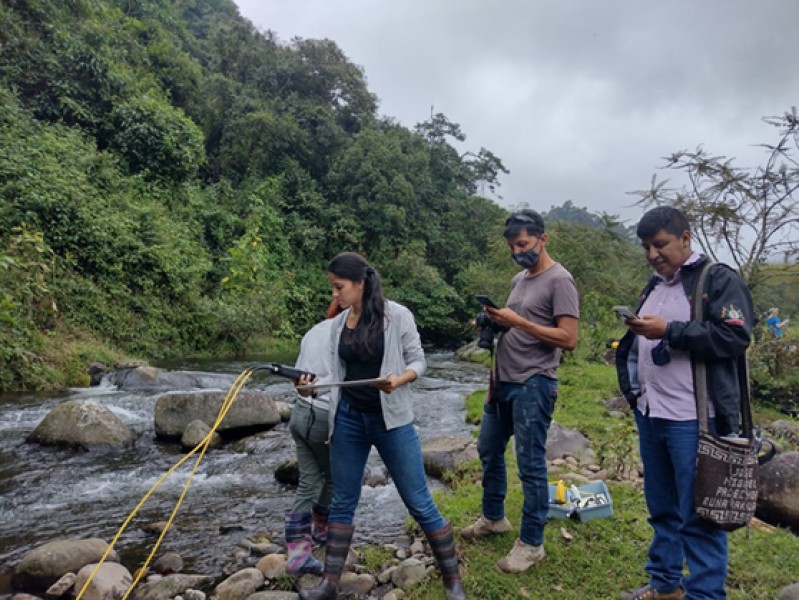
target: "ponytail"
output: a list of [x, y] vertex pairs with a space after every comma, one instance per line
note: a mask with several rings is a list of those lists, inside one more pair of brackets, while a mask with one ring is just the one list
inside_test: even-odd
[[380, 276], [375, 269], [371, 267], [365, 259], [357, 253], [347, 252], [338, 254], [331, 262], [327, 271], [341, 278], [354, 282], [364, 281], [364, 288], [362, 302], [362, 309], [359, 324], [354, 333], [353, 342], [356, 351], [365, 354], [371, 354], [376, 347], [378, 339], [384, 332], [385, 304]]

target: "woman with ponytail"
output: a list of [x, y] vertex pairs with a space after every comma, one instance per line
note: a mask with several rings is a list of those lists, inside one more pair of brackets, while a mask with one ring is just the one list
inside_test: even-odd
[[328, 518], [328, 531], [323, 581], [316, 588], [300, 591], [300, 598], [315, 600], [331, 600], [337, 597], [339, 582], [354, 531], [353, 518], [359, 501], [366, 462], [372, 446], [377, 449], [388, 470], [407, 509], [425, 533], [438, 564], [448, 600], [459, 600], [466, 597], [459, 576], [458, 563], [450, 523], [442, 517], [431, 496], [424, 473], [420, 442], [413, 425], [412, 394], [407, 385], [425, 373], [426, 362], [413, 315], [406, 307], [384, 298], [379, 275], [360, 254], [341, 253], [333, 259], [327, 270], [334, 298], [344, 312], [333, 320], [331, 332], [332, 378], [335, 382], [382, 378], [383, 382], [375, 386], [333, 387], [330, 396], [330, 458], [333, 483], [333, 496]]

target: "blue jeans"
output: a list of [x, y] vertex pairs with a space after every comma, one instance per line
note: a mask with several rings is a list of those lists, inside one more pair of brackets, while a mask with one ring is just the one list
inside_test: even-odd
[[501, 520], [504, 516], [504, 502], [507, 492], [507, 475], [505, 452], [510, 437], [515, 435], [515, 450], [524, 499], [522, 510], [522, 521], [519, 537], [526, 544], [538, 546], [542, 544], [549, 506], [546, 449], [547, 434], [551, 422], [558, 391], [557, 380], [541, 375], [535, 375], [522, 384], [502, 382], [491, 401], [485, 405], [478, 441], [478, 449], [483, 469], [483, 515], [490, 520]]
[[[693, 497], [698, 437], [698, 421], [676, 421], [645, 417], [635, 409], [636, 424], [639, 432], [640, 452], [644, 468], [644, 493], [650, 516], [649, 522], [654, 531], [646, 571], [650, 576], [650, 585], [660, 592], [670, 592], [681, 586], [685, 588], [687, 600], [726, 598], [725, 585], [727, 570], [727, 533], [699, 518], [694, 509]], [[687, 563], [689, 575], [683, 578], [683, 563]]]
[[341, 399], [336, 412], [335, 426], [330, 448], [331, 469], [333, 481], [333, 497], [329, 515], [329, 522], [351, 525], [360, 498], [365, 467], [371, 447], [375, 445], [408, 511], [425, 533], [445, 527], [446, 523], [432, 499], [425, 476], [419, 439], [412, 423], [389, 430], [385, 426], [382, 415], [357, 411], [349, 406], [345, 399]]

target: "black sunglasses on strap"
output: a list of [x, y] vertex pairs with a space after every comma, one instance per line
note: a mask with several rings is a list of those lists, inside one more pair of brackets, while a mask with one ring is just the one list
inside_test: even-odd
[[537, 225], [541, 225], [538, 221], [528, 215], [521, 213], [516, 213], [518, 214], [513, 214], [508, 217], [505, 222], [505, 226], [507, 226], [514, 222], [523, 223], [532, 223]]

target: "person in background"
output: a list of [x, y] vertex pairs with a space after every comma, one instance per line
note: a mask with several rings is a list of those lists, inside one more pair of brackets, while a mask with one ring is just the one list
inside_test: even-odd
[[546, 557], [543, 542], [549, 507], [546, 442], [558, 391], [557, 371], [562, 350], [572, 350], [577, 344], [579, 319], [579, 296], [573, 277], [562, 265], [554, 261], [547, 251], [548, 238], [542, 217], [534, 210], [526, 209], [510, 214], [505, 223], [504, 236], [510, 248], [512, 258], [524, 269], [512, 278], [506, 308], [483, 307], [491, 320], [506, 331], [500, 337], [497, 345], [495, 375], [485, 405], [478, 440], [478, 450], [482, 464], [482, 513], [474, 524], [461, 530], [461, 537], [469, 541], [477, 537], [510, 531], [513, 527], [505, 516], [504, 503], [507, 492], [507, 474], [505, 451], [511, 436], [515, 436], [515, 449], [524, 498], [519, 535], [508, 555], [495, 564], [505, 573], [522, 573]]
[[[307, 573], [322, 574], [323, 564], [312, 555], [313, 542], [321, 544], [326, 542], [328, 509], [332, 496], [332, 484], [328, 445], [329, 390], [321, 389], [318, 393], [308, 390], [298, 391], [299, 395], [292, 411], [289, 428], [296, 447], [299, 475], [299, 482], [291, 510], [285, 513], [285, 535], [287, 551], [287, 575], [299, 575]], [[331, 370], [330, 355], [327, 348], [334, 316], [341, 312], [337, 301], [332, 301], [326, 312], [326, 320], [317, 324], [306, 333], [301, 342], [300, 352], [294, 368], [316, 375], [316, 382], [329, 381]], [[311, 378], [307, 373], [294, 383], [301, 385], [311, 383]]]
[[[644, 494], [649, 514], [649, 523], [654, 532], [646, 568], [650, 581], [638, 589], [621, 593], [621, 600], [726, 599], [725, 584], [728, 560], [727, 533], [696, 515], [693, 499], [699, 430], [693, 376], [694, 361], [704, 361], [708, 374], [709, 426], [720, 436], [736, 436], [740, 431], [739, 422], [742, 393], [737, 363], [749, 346], [753, 317], [752, 298], [744, 280], [728, 266], [717, 264], [709, 269], [703, 291], [694, 290], [695, 281], [708, 259], [692, 250], [690, 226], [683, 212], [670, 207], [659, 207], [644, 213], [636, 229], [647, 259], [655, 271], [643, 291], [636, 318], [624, 320], [629, 329], [617, 347], [616, 362], [620, 389], [632, 408], [639, 434], [640, 452], [644, 469]], [[692, 320], [690, 299], [701, 292], [705, 311], [702, 320]], [[688, 576], [683, 574], [684, 562], [688, 568]]]
[[773, 306], [769, 311], [766, 323], [769, 332], [778, 339], [782, 337], [783, 331], [789, 321], [788, 319], [782, 320], [779, 315], [779, 308]]
[[450, 523], [441, 516], [428, 488], [423, 465], [420, 442], [413, 424], [412, 393], [408, 385], [426, 371], [426, 362], [413, 315], [406, 307], [384, 298], [379, 274], [359, 254], [347, 252], [336, 256], [329, 265], [327, 275], [331, 284], [333, 297], [344, 310], [333, 322], [329, 347], [332, 359], [332, 373], [334, 381], [351, 381], [382, 378], [382, 382], [373, 386], [333, 387], [331, 393], [330, 452], [333, 483], [333, 497], [329, 515], [328, 532], [323, 580], [316, 588], [300, 591], [300, 598], [316, 600], [337, 598], [340, 579], [354, 531], [353, 519], [360, 497], [365, 466], [371, 447], [376, 447], [389, 472], [406, 507], [426, 535], [442, 576], [447, 600], [465, 599]]

